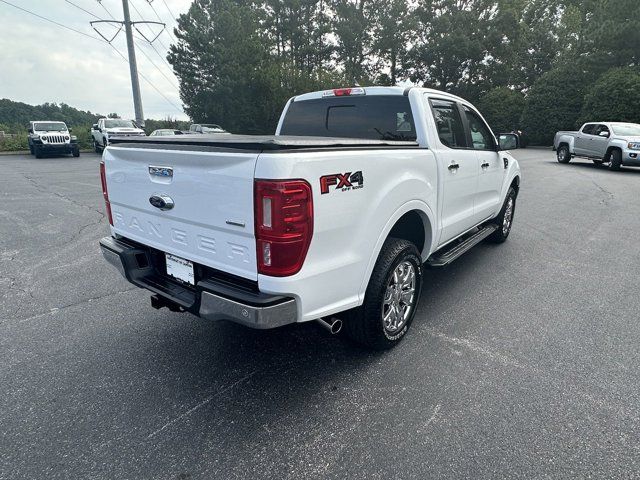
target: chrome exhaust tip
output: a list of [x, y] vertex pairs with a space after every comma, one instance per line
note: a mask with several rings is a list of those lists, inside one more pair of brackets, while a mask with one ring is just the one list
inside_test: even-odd
[[329, 319], [320, 318], [316, 320], [321, 326], [327, 330], [333, 335], [338, 334], [341, 330], [343, 325], [342, 320], [333, 317]]

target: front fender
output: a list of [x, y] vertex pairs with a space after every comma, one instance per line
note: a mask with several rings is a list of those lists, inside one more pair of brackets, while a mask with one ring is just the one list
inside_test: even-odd
[[509, 188], [517, 176], [518, 180], [517, 183], [519, 188], [522, 177], [521, 172], [518, 161], [510, 154], [506, 152], [502, 152], [502, 158], [504, 162], [505, 157], [508, 161], [508, 165], [504, 176], [500, 199], [500, 208], [501, 208]]

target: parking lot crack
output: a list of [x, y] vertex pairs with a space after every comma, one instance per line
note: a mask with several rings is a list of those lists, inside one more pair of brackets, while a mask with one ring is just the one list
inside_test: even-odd
[[260, 370], [254, 370], [254, 371], [243, 377], [225, 388], [206, 398], [202, 401], [177, 417], [171, 420], [147, 436], [147, 439], [151, 439], [174, 424], [184, 419], [210, 402], [215, 398], [231, 390], [242, 383], [246, 381], [256, 374]]

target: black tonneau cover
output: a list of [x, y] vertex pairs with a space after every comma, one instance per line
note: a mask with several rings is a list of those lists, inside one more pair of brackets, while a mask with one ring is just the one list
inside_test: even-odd
[[419, 146], [416, 142], [410, 141], [376, 140], [366, 139], [312, 136], [243, 135], [227, 134], [195, 134], [193, 135], [181, 135], [161, 137], [110, 137], [109, 143], [122, 147], [182, 150], [216, 150], [267, 151], [309, 150], [328, 149], [342, 149], [415, 148]]

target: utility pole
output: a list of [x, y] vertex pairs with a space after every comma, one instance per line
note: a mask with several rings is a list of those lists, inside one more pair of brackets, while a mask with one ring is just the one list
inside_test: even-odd
[[[103, 20], [91, 21], [90, 24], [99, 36], [110, 44], [117, 36], [124, 25], [128, 51], [128, 61], [130, 69], [130, 73], [135, 115], [135, 121], [140, 127], [144, 127], [144, 118], [137, 67], [133, 34], [133, 27], [151, 45], [160, 35], [166, 26], [163, 22], [147, 21], [143, 20], [139, 21], [131, 21], [128, 0], [122, 0], [124, 20]], [[151, 40], [136, 26], [140, 24], [155, 25], [163, 27]], [[118, 27], [118, 30], [112, 36], [106, 36], [95, 26], [105, 23]], [[147, 27], [151, 30], [151, 27]]]
[[144, 118], [137, 67], [134, 42], [133, 40], [132, 23], [130, 19], [130, 16], [128, 0], [122, 0], [123, 8], [124, 22], [127, 43], [129, 63], [133, 97], [135, 116], [135, 120], [139, 127], [144, 127]]

